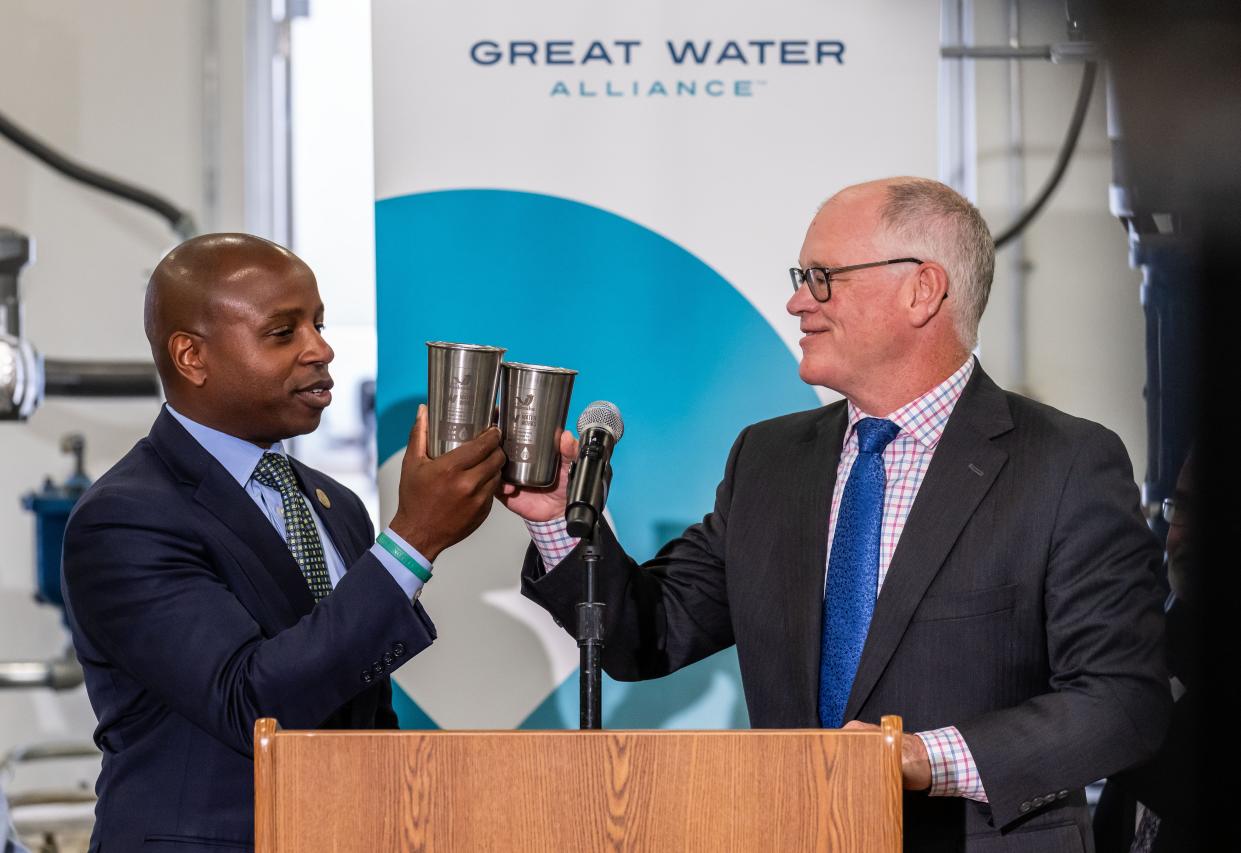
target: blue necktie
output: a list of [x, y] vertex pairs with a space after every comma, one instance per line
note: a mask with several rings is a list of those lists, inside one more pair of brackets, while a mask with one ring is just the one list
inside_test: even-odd
[[819, 701], [820, 724], [831, 729], [840, 727], [868, 631], [876, 600], [885, 475], [881, 451], [898, 435], [899, 427], [893, 422], [876, 418], [864, 418], [856, 425], [859, 453], [849, 474], [840, 505], [828, 567], [824, 600]]

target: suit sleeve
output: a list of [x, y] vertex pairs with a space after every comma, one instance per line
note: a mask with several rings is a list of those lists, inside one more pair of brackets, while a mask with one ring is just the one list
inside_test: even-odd
[[1002, 828], [1077, 788], [1150, 757], [1160, 744], [1168, 722], [1171, 701], [1162, 653], [1162, 616], [1156, 578], [1160, 557], [1158, 545], [1141, 517], [1126, 451], [1115, 434], [1102, 430], [1081, 439], [1057, 506], [1043, 595], [1048, 659], [1052, 673], [1048, 692], [1008, 709], [989, 713], [958, 725], [973, 755], [991, 805], [993, 822]]
[[[376, 708], [375, 729], [400, 729], [400, 722], [392, 703], [393, 691], [392, 683], [390, 677], [384, 677], [380, 689], [380, 696]], [[356, 514], [362, 521], [365, 531], [364, 541], [375, 541], [376, 535], [372, 522], [364, 504], [352, 491], [344, 490], [354, 501]], [[414, 601], [415, 610], [425, 617], [425, 612], [420, 604]], [[428, 616], [425, 621], [431, 628], [431, 638], [436, 636]], [[402, 592], [414, 599], [407, 588], [402, 587]], [[393, 567], [384, 564], [384, 568], [392, 575]], [[417, 589], [421, 589], [421, 580]], [[371, 553], [375, 553], [373, 547]]]
[[[600, 525], [597, 588], [599, 599], [605, 603], [603, 668], [611, 677], [621, 681], [635, 681], [664, 676], [734, 644], [729, 610], [724, 565], [728, 518], [736, 469], [748, 429], [733, 444], [712, 512], [668, 544], [652, 560], [640, 565], [625, 553], [606, 521]], [[552, 572], [545, 572], [536, 547], [530, 545], [522, 574], [522, 593], [545, 608], [571, 634], [576, 623], [576, 605], [582, 598], [585, 567], [580, 543]]]
[[243, 755], [252, 754], [252, 727], [259, 717], [272, 716], [287, 728], [311, 728], [386, 674], [374, 669], [388, 655], [390, 671], [429, 645], [435, 637], [433, 625], [420, 606], [412, 602], [369, 552], [352, 565], [331, 594], [292, 627], [266, 637], [258, 623], [213, 567], [206, 544], [181, 530], [175, 514], [126, 492], [104, 490], [85, 499], [72, 516], [66, 533], [63, 568], [68, 603], [77, 628], [110, 666], [119, 669], [172, 709]]

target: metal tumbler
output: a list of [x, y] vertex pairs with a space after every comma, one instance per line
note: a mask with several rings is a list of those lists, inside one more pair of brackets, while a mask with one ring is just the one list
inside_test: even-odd
[[428, 341], [428, 418], [429, 422], [428, 456], [437, 457], [476, 437], [491, 425], [494, 410], [501, 363], [505, 348], [434, 341]]
[[500, 404], [500, 425], [503, 432], [503, 447], [507, 457], [501, 476], [505, 481], [517, 485], [540, 488], [553, 485], [560, 462], [558, 438], [564, 427], [576, 371], [562, 368], [506, 362], [501, 367]]

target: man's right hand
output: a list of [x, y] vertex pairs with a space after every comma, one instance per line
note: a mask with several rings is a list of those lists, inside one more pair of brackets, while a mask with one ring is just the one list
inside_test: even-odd
[[528, 521], [541, 522], [564, 517], [567, 501], [568, 472], [579, 454], [579, 443], [567, 429], [559, 435], [559, 448], [561, 460], [556, 479], [551, 486], [543, 489], [536, 489], [505, 483], [499, 498], [508, 509]]
[[462, 540], [479, 527], [490, 512], [493, 496], [500, 483], [500, 473], [506, 458], [501, 446], [501, 434], [498, 428], [490, 427], [474, 439], [435, 459], [427, 456], [427, 409], [424, 405], [419, 407], [403, 460], [398, 493], [398, 506], [390, 525], [395, 532], [412, 545], [429, 561], [434, 561], [444, 549]]

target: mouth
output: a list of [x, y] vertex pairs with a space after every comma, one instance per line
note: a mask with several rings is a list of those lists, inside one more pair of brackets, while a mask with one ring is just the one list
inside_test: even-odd
[[801, 331], [803, 336], [798, 343], [803, 346], [810, 341], [818, 337], [828, 333], [829, 329], [806, 329], [804, 327]]
[[325, 408], [331, 403], [332, 397], [331, 390], [335, 383], [330, 379], [324, 379], [296, 390], [293, 395], [306, 405], [314, 409], [321, 410]]

